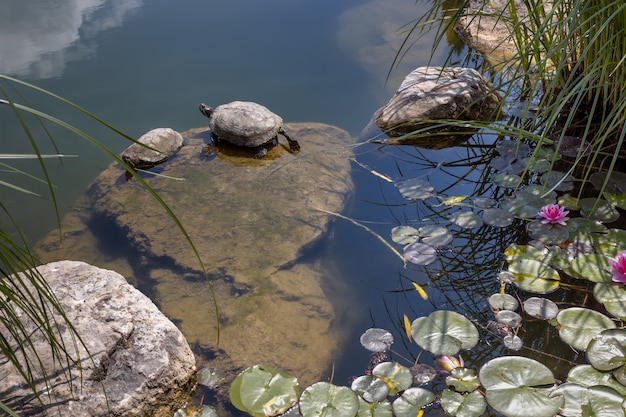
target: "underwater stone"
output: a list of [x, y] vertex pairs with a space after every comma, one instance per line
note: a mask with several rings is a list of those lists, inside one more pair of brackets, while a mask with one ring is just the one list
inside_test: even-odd
[[[63, 359], [51, 355], [49, 344], [37, 325], [24, 316], [20, 317], [49, 376], [49, 387], [42, 381], [39, 367], [33, 369], [40, 399], [46, 406], [45, 412], [20, 375], [9, 362], [2, 360], [0, 368], [0, 399], [15, 409], [20, 415], [39, 416], [128, 416], [133, 415], [170, 416], [188, 400], [188, 393], [195, 381], [195, 358], [183, 335], [169, 319], [142, 293], [126, 282], [124, 277], [113, 271], [98, 268], [83, 262], [71, 261], [60, 261], [37, 267], [57, 298], [66, 315], [84, 342], [84, 346], [77, 340], [75, 346], [72, 336], [60, 315], [55, 315], [66, 349], [73, 359], [80, 358], [82, 370], [75, 366], [69, 369]], [[0, 333], [12, 340], [4, 327], [0, 325]], [[26, 346], [27, 354], [32, 355]]]

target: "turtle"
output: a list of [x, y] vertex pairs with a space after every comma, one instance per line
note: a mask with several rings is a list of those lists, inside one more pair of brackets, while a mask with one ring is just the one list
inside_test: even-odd
[[121, 159], [134, 169], [146, 169], [151, 168], [164, 162], [178, 151], [184, 145], [184, 138], [180, 133], [170, 128], [157, 128], [147, 132], [136, 141], [139, 143], [133, 143], [120, 154]]
[[256, 148], [254, 158], [261, 158], [267, 154], [267, 146], [274, 146], [278, 144], [278, 134], [282, 135], [287, 139], [290, 151], [294, 153], [301, 149], [299, 143], [288, 136], [283, 127], [283, 119], [264, 106], [254, 102], [234, 101], [230, 103], [220, 105], [214, 109], [203, 103], [199, 104], [199, 109], [202, 114], [209, 118], [209, 126], [212, 133], [210, 146], [222, 140], [238, 146]]

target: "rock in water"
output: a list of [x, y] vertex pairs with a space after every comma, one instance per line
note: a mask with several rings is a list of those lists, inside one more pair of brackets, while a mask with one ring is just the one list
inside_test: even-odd
[[[46, 338], [42, 333], [39, 325], [28, 320], [25, 315], [20, 320], [25, 327], [49, 378], [47, 387], [38, 368], [33, 368], [40, 400], [33, 398], [32, 392], [9, 362], [2, 360], [0, 367], [0, 399], [15, 408], [19, 415], [38, 416], [68, 416], [79, 417], [148, 415], [152, 416], [169, 417], [188, 400], [189, 391], [195, 382], [195, 358], [183, 335], [169, 319], [162, 314], [149, 298], [126, 282], [124, 277], [113, 271], [101, 269], [82, 262], [62, 261], [41, 266], [37, 268], [59, 301], [66, 315], [82, 339], [91, 357], [80, 343], [74, 344], [71, 334], [60, 316], [54, 315], [69, 355], [75, 359], [80, 358], [81, 369], [75, 366], [68, 369], [63, 359], [52, 355]], [[9, 340], [13, 339], [0, 324], [0, 333]], [[41, 411], [40, 399], [46, 405], [46, 412]], [[26, 353], [33, 358], [30, 348], [25, 344]]]
[[424, 121], [442, 119], [467, 120], [480, 120], [485, 121], [494, 120], [497, 115], [501, 99], [490, 84], [475, 69], [463, 68], [420, 67], [416, 69], [405, 78], [400, 87], [386, 105], [377, 112], [375, 124], [388, 134], [397, 136], [410, 133], [425, 125]]

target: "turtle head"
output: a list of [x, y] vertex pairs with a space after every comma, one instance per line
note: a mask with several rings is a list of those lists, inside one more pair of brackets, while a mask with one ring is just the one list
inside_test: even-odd
[[213, 111], [213, 108], [210, 107], [203, 103], [202, 102], [199, 106], [199, 109], [202, 114], [208, 118], [210, 118]]

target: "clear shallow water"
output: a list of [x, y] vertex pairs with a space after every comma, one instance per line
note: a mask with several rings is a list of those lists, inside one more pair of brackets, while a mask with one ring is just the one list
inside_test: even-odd
[[[421, 14], [427, 6], [410, 0], [338, 1], [296, 2], [292, 0], [247, 0], [226, 2], [185, 0], [174, 3], [165, 1], [39, 1], [5, 0], [0, 8], [0, 72], [16, 76], [68, 98], [135, 137], [154, 127], [168, 126], [181, 131], [207, 123], [196, 107], [202, 101], [213, 105], [237, 99], [260, 101], [282, 116], [287, 122], [310, 121], [333, 124], [357, 137], [375, 110], [385, 103], [410, 69], [428, 64], [432, 42], [428, 37], [415, 46], [385, 83], [396, 50], [404, 36], [396, 30]], [[457, 306], [480, 310], [481, 301], [464, 297], [478, 281], [494, 287], [493, 275], [470, 262], [447, 273], [441, 264], [426, 274], [418, 267], [403, 268], [400, 260], [371, 234], [348, 222], [337, 220], [330, 236], [316, 246], [310, 256], [325, 256], [336, 277], [349, 283], [351, 293], [335, 294], [336, 299], [348, 307], [339, 319], [355, 323], [344, 354], [337, 358], [335, 381], [342, 384], [351, 375], [359, 374], [367, 364], [369, 354], [358, 345], [358, 336], [369, 326], [387, 327], [400, 337], [402, 313], [413, 318], [436, 307]], [[344, 214], [360, 221], [388, 240], [390, 228], [401, 223], [424, 224], [437, 221], [437, 216], [408, 205], [394, 186], [354, 163], [356, 191]], [[451, 186], [447, 195], [470, 194], [480, 174], [478, 170], [455, 185], [455, 178], [433, 168], [440, 162], [466, 158], [466, 150], [420, 151], [409, 148], [384, 148], [368, 145], [356, 148], [357, 159], [371, 168], [396, 180], [426, 175], [439, 188]], [[63, 215], [82, 191], [109, 163], [109, 158], [94, 147], [58, 129], [53, 129], [60, 152], [80, 156], [50, 165]], [[10, 201], [30, 241], [34, 242], [56, 226], [47, 201], [2, 190], [1, 199]], [[71, 110], [41, 98], [33, 103], [79, 126], [118, 153], [127, 144]], [[6, 124], [10, 117], [6, 108], [0, 108], [2, 152], [25, 152], [29, 150], [19, 126]], [[408, 277], [434, 289], [428, 301], [404, 289], [411, 286]], [[432, 62], [441, 64], [448, 49], [445, 45]], [[29, 181], [22, 183], [45, 194], [45, 189]], [[452, 259], [469, 259], [470, 253], [448, 255]], [[21, 162], [19, 166], [37, 173], [32, 164]]]

